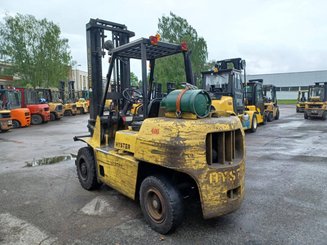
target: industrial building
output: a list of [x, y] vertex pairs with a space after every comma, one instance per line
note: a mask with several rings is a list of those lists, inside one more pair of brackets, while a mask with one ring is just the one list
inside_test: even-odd
[[248, 75], [247, 78], [248, 80], [255, 79], [263, 79], [264, 84], [274, 84], [277, 88], [277, 95], [278, 99], [297, 99], [297, 91], [300, 89], [307, 89], [309, 85], [313, 85], [315, 81], [316, 82], [327, 82], [327, 70], [320, 70], [318, 71], [314, 71], [294, 72], [284, 73], [264, 74]]

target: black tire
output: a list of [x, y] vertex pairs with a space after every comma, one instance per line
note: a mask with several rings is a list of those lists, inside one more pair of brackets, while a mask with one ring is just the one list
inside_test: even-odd
[[98, 189], [100, 185], [97, 180], [96, 168], [94, 156], [92, 149], [89, 147], [82, 147], [78, 152], [77, 158], [75, 162], [78, 178], [80, 183], [83, 188], [87, 190], [91, 190]]
[[297, 106], [296, 109], [296, 113], [299, 113], [299, 110]]
[[84, 108], [79, 108], [80, 114], [85, 114]]
[[256, 132], [258, 124], [257, 121], [256, 115], [254, 113], [252, 120], [251, 129], [249, 130], [253, 133]]
[[141, 208], [146, 221], [150, 225], [152, 229], [162, 234], [166, 234], [174, 230], [177, 226], [181, 224], [184, 214], [183, 203], [181, 195], [177, 188], [173, 187], [170, 181], [168, 181], [165, 177], [161, 176], [149, 176], [143, 180], [140, 189], [139, 195]]
[[55, 113], [51, 112], [50, 115], [50, 121], [55, 121], [56, 120], [56, 116]]
[[274, 112], [270, 112], [269, 111], [268, 116], [267, 118], [268, 122], [272, 122], [274, 120], [273, 113]]
[[38, 114], [34, 114], [30, 117], [32, 117], [31, 124], [34, 125], [38, 125], [42, 124], [43, 120], [42, 116]]
[[324, 111], [322, 115], [322, 120], [324, 120], [324, 122], [327, 118], [327, 111]]
[[17, 120], [12, 120], [13, 128], [20, 128], [21, 127], [21, 123]]
[[65, 116], [72, 116], [73, 115], [71, 110], [65, 110], [64, 115]]
[[267, 123], [267, 115], [265, 113], [263, 116], [263, 125], [266, 125]]
[[306, 112], [304, 112], [304, 119], [308, 119], [309, 118]]
[[280, 115], [279, 108], [277, 108], [276, 114], [274, 119], [277, 120], [279, 119]]

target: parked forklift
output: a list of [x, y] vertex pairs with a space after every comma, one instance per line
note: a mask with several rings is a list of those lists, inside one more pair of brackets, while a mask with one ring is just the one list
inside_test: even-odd
[[307, 102], [305, 102], [304, 118], [306, 119], [315, 118], [321, 118], [322, 120], [326, 120], [327, 118], [327, 82], [321, 83], [317, 82], [313, 85], [309, 86], [309, 97]]
[[74, 91], [70, 81], [68, 83], [68, 93], [65, 92], [65, 81], [60, 81], [60, 89], [59, 87], [60, 99], [62, 100], [64, 108], [64, 116], [75, 116], [77, 113], [77, 109], [76, 104], [74, 101]]
[[280, 115], [280, 113], [277, 99], [276, 86], [271, 84], [266, 84], [268, 85], [263, 85], [263, 92], [264, 106], [267, 119], [268, 122], [272, 122], [274, 120], [278, 120]]
[[21, 92], [22, 99], [21, 100], [21, 107], [23, 108], [27, 108], [30, 110], [31, 116], [31, 124], [34, 125], [38, 125], [50, 121], [50, 111], [49, 106], [46, 102], [45, 100], [41, 101], [39, 99], [37, 93], [34, 89], [20, 88], [15, 88]]
[[50, 120], [52, 121], [59, 120], [63, 117], [64, 113], [64, 109], [63, 104], [58, 96], [53, 96], [51, 89], [39, 88], [38, 88], [34, 90], [38, 93], [37, 94], [39, 100], [45, 99], [47, 104], [49, 105], [50, 113]]
[[[153, 229], [162, 234], [170, 232], [182, 222], [184, 209], [183, 205], [193, 196], [197, 196], [200, 201], [204, 218], [212, 218], [229, 213], [239, 208], [244, 196], [245, 150], [244, 132], [239, 119], [235, 116], [219, 116], [210, 112], [210, 98], [205, 91], [188, 89], [174, 90], [164, 99], [153, 97], [153, 90], [155, 63], [159, 58], [175, 55], [182, 55], [184, 59], [186, 81], [193, 85], [193, 77], [187, 43], [173, 44], [159, 41], [158, 35], [129, 42], [134, 33], [127, 30], [125, 25], [92, 18], [86, 27], [87, 33], [88, 67], [92, 89], [89, 126], [90, 135], [74, 137], [74, 140], [83, 141], [88, 145], [80, 149], [77, 155], [76, 164], [78, 178], [83, 188], [90, 190], [98, 188], [101, 183], [108, 185], [130, 198], [139, 202], [145, 219]], [[130, 59], [141, 60], [142, 77], [141, 92], [137, 94], [130, 84]], [[102, 56], [105, 51], [110, 56], [110, 60], [105, 91], [102, 87]], [[130, 109], [136, 101], [142, 101], [144, 113], [128, 119]], [[116, 77], [114, 89], [108, 93], [109, 84], [115, 71], [120, 75]], [[106, 99], [112, 99], [112, 109], [105, 114], [104, 108]], [[112, 30], [112, 42], [103, 40], [110, 35], [104, 33]], [[148, 72], [148, 61], [150, 65], [150, 71]]]
[[245, 94], [245, 98], [246, 110], [248, 113], [251, 112], [255, 113], [256, 117], [255, 123], [265, 125], [267, 122], [267, 117], [265, 111], [263, 95], [263, 80], [261, 79], [257, 79], [255, 80], [248, 80], [250, 81], [245, 84], [244, 92]]
[[305, 108], [305, 102], [309, 101], [308, 100], [308, 94], [309, 90], [299, 90], [298, 93], [296, 108], [296, 112], [299, 113], [303, 113]]
[[28, 108], [21, 108], [21, 92], [13, 88], [6, 88], [4, 87], [0, 89], [0, 107], [1, 109], [10, 110], [13, 128], [27, 127], [30, 126], [31, 121], [31, 117], [30, 112]]
[[241, 120], [244, 130], [249, 130], [252, 132], [256, 131], [258, 123], [258, 114], [253, 110], [246, 110], [244, 102], [244, 88], [243, 81], [246, 81], [246, 75], [245, 68], [246, 64], [245, 61], [240, 58], [235, 58], [231, 59], [228, 59], [217, 61], [212, 70], [208, 71], [202, 72], [202, 83], [203, 89], [210, 93], [212, 101], [212, 110], [219, 114], [224, 115], [228, 114], [233, 115], [237, 115]]

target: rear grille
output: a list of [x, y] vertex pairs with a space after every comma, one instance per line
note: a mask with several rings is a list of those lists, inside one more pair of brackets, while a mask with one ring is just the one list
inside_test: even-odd
[[44, 111], [49, 111], [49, 108], [44, 108]]
[[243, 136], [240, 129], [234, 131], [221, 132], [213, 133], [209, 133], [206, 138], [206, 155], [208, 165], [219, 164], [231, 164], [239, 162], [243, 158], [244, 152], [243, 140]]
[[25, 112], [25, 116], [30, 116], [30, 113], [29, 112]]

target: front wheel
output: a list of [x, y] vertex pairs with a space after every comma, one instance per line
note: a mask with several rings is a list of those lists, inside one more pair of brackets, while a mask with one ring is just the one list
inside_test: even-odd
[[308, 116], [306, 112], [304, 112], [304, 119], [308, 119]]
[[56, 116], [55, 113], [50, 113], [50, 119], [51, 121], [55, 121], [56, 120]]
[[83, 188], [87, 190], [97, 189], [100, 185], [97, 180], [96, 168], [94, 156], [92, 149], [89, 147], [82, 147], [78, 152], [77, 158], [75, 162], [79, 181]]
[[256, 115], [253, 115], [251, 129], [250, 129], [252, 133], [256, 132], [257, 128], [257, 120]]
[[280, 115], [279, 109], [277, 108], [276, 114], [274, 119], [277, 120], [279, 119]]
[[268, 122], [272, 122], [274, 118], [273, 116], [273, 112], [269, 112], [268, 115]]
[[33, 114], [32, 117], [32, 121], [30, 122], [34, 125], [38, 125], [42, 124], [43, 120], [41, 115], [37, 114]]
[[13, 127], [14, 128], [20, 128], [21, 126], [20, 122], [18, 120], [14, 120], [12, 121]]
[[324, 111], [322, 115], [322, 120], [324, 120], [324, 122], [327, 118], [327, 111]]
[[147, 222], [151, 227], [154, 230], [162, 234], [166, 234], [171, 231], [172, 231], [182, 222], [184, 213], [182, 199], [181, 195], [177, 189], [163, 176], [150, 176], [145, 178], [141, 185], [139, 195], [142, 212]]

